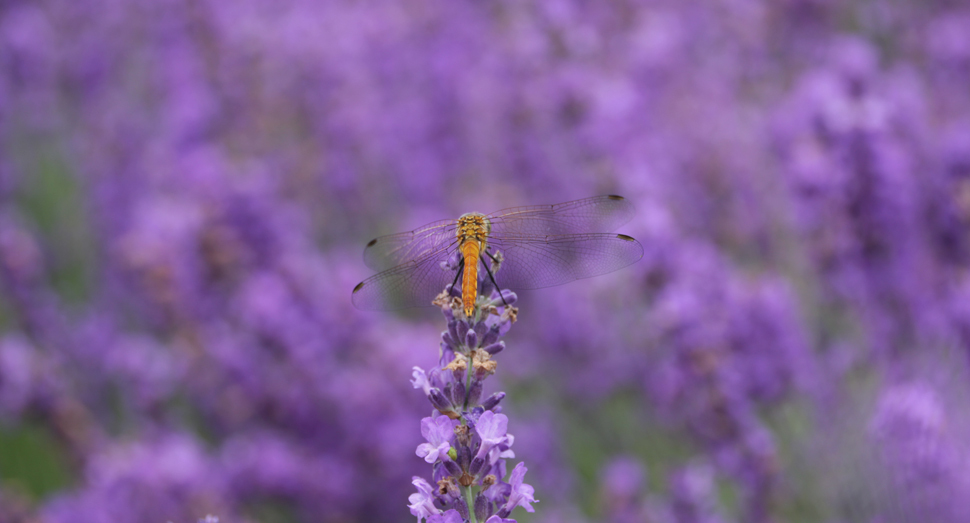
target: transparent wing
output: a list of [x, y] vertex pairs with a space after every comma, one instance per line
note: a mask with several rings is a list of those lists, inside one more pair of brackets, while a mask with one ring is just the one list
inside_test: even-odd
[[381, 272], [363, 281], [355, 287], [352, 296], [353, 305], [362, 310], [392, 310], [420, 306], [430, 306], [435, 297], [453, 282], [457, 271], [443, 268], [442, 263], [455, 254], [455, 248], [447, 247], [435, 251], [426, 253], [421, 257]]
[[368, 243], [364, 252], [364, 263], [373, 270], [382, 271], [412, 261], [439, 250], [456, 241], [455, 233], [457, 225], [456, 220], [441, 220], [410, 231], [375, 238]]
[[488, 216], [492, 226], [491, 236], [496, 237], [525, 236], [540, 236], [591, 233], [606, 233], [614, 230], [631, 219], [635, 212], [634, 205], [619, 195], [603, 195], [552, 205], [530, 206], [512, 208], [492, 213]]
[[499, 287], [513, 290], [534, 289], [558, 285], [575, 280], [610, 273], [642, 259], [643, 247], [637, 240], [623, 234], [596, 233], [586, 234], [551, 235], [542, 237], [520, 236], [493, 238], [489, 245], [490, 252], [500, 251], [504, 257], [499, 269], [494, 276]]

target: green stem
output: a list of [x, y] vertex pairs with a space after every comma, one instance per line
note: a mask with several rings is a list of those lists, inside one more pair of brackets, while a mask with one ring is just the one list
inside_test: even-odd
[[474, 506], [474, 499], [472, 495], [472, 487], [470, 486], [468, 487], [461, 487], [467, 505], [469, 510], [469, 523], [478, 523], [475, 513]]

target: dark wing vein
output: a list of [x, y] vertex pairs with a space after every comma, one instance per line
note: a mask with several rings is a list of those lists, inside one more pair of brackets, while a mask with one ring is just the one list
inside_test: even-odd
[[352, 302], [358, 308], [364, 310], [391, 310], [421, 306], [430, 306], [433, 300], [455, 278], [455, 270], [442, 268], [442, 262], [447, 260], [454, 252], [453, 246], [448, 245], [433, 252], [426, 253], [421, 257], [407, 262], [379, 273], [361, 282], [353, 291]]
[[503, 252], [503, 261], [495, 277], [499, 287], [513, 290], [541, 288], [558, 285], [575, 280], [609, 273], [632, 264], [642, 257], [643, 249], [641, 244], [629, 236], [607, 233], [552, 235], [541, 237], [515, 236], [492, 240], [490, 244], [492, 250]]
[[496, 237], [523, 235], [532, 235], [537, 236], [611, 232], [631, 219], [635, 210], [632, 204], [620, 196], [604, 195], [574, 201], [551, 205], [517, 207], [496, 212], [489, 215], [492, 226], [492, 235]]
[[456, 220], [441, 220], [410, 231], [379, 237], [369, 242], [364, 251], [364, 263], [373, 270], [382, 271], [415, 260], [437, 251], [455, 241]]

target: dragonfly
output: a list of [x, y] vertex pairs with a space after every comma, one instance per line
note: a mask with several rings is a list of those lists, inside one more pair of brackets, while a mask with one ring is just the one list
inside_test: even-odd
[[450, 284], [454, 287], [460, 278], [462, 308], [466, 316], [472, 317], [478, 295], [478, 281], [483, 268], [497, 289], [524, 290], [548, 287], [612, 272], [633, 264], [643, 257], [643, 246], [631, 236], [610, 232], [632, 219], [635, 207], [621, 195], [603, 195], [558, 204], [515, 207], [487, 214], [475, 212], [463, 214], [459, 218], [436, 221], [410, 231], [378, 237], [369, 242], [364, 251], [364, 264], [379, 273], [357, 284], [352, 293], [352, 303], [361, 310], [390, 310], [429, 305]]

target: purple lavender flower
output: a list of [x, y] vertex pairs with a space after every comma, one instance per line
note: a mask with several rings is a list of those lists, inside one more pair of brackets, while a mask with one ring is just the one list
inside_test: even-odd
[[[886, 490], [876, 503], [883, 506], [881, 517], [888, 522], [904, 522], [926, 519], [945, 523], [965, 521], [970, 515], [970, 480], [962, 470], [968, 457], [965, 441], [957, 440], [957, 435], [947, 424], [948, 414], [942, 401], [932, 387], [922, 383], [913, 383], [888, 387], [881, 396], [870, 424], [870, 433], [881, 466], [873, 468], [880, 478], [874, 483], [881, 484]], [[955, 432], [966, 432], [966, 428], [958, 425]], [[959, 387], [966, 391], [964, 384]]]
[[434, 463], [445, 456], [451, 447], [451, 441], [453, 440], [455, 432], [455, 427], [459, 424], [457, 420], [454, 420], [442, 414], [434, 417], [429, 417], [422, 419], [421, 426], [422, 435], [426, 438], [428, 442], [419, 445], [416, 452], [418, 456], [424, 458], [427, 463]]
[[504, 394], [491, 395], [485, 399], [488, 409], [480, 403], [485, 380], [496, 372], [497, 364], [485, 347], [494, 347], [516, 319], [518, 310], [505, 304], [515, 303], [516, 295], [506, 291], [500, 296], [495, 289], [478, 301], [473, 318], [465, 318], [460, 299], [444, 291], [435, 302], [441, 308], [449, 327], [442, 335], [439, 365], [428, 372], [417, 367], [413, 368], [411, 384], [414, 388], [421, 389], [439, 414], [421, 421], [422, 434], [428, 442], [418, 445], [416, 454], [435, 466], [432, 474], [439, 488], [433, 489], [424, 479], [415, 477], [413, 483], [419, 490], [409, 498], [411, 512], [421, 520], [436, 521], [483, 522], [498, 516], [500, 522], [518, 505], [532, 513], [534, 488], [522, 482], [526, 469], [520, 462], [513, 471], [509, 483], [505, 483], [505, 459], [514, 457], [511, 447], [515, 437], [507, 433], [508, 417], [498, 412], [498, 403]]
[[510, 478], [511, 492], [505, 505], [498, 511], [498, 515], [503, 517], [509, 515], [514, 508], [521, 506], [528, 512], [535, 512], [530, 503], [539, 502], [534, 497], [534, 491], [533, 487], [523, 482], [524, 476], [527, 470], [523, 462], [519, 462], [513, 470]]
[[433, 494], [431, 485], [424, 479], [416, 476], [411, 483], [418, 489], [418, 492], [410, 495], [409, 498], [410, 503], [409, 507], [412, 514], [416, 516], [419, 523], [425, 518], [439, 515], [441, 513], [434, 504], [435, 498]]
[[503, 414], [496, 414], [490, 410], [484, 412], [475, 423], [475, 429], [478, 435], [481, 440], [481, 444], [476, 457], [483, 457], [491, 451], [493, 447], [507, 441], [511, 447], [511, 435], [507, 434], [508, 417]]

